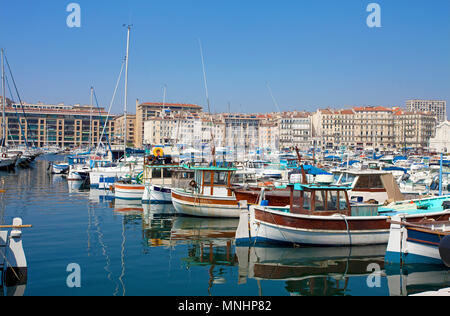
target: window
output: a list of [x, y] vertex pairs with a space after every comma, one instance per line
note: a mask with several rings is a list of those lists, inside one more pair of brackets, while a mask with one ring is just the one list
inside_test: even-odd
[[327, 191], [327, 209], [331, 211], [333, 211], [338, 209], [337, 204], [338, 198], [337, 191]]
[[308, 210], [310, 210], [311, 200], [311, 192], [303, 191], [303, 209]]
[[325, 195], [326, 195], [325, 191], [316, 191], [315, 194], [315, 211], [324, 211], [325, 209]]
[[355, 189], [368, 189], [366, 188], [375, 189], [384, 188], [381, 179], [380, 175], [361, 175], [358, 180], [355, 186]]

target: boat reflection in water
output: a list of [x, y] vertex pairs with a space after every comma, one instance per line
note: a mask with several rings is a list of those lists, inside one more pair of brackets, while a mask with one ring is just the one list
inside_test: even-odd
[[172, 205], [150, 205], [117, 200], [112, 205], [115, 213], [123, 216], [123, 237], [130, 226], [142, 226], [143, 254], [152, 254], [151, 248], [158, 247], [177, 254], [184, 271], [189, 271], [194, 267], [205, 269], [206, 277], [201, 283], [210, 295], [215, 293], [211, 290], [215, 284], [222, 284], [218, 291], [236, 287], [244, 295], [300, 295], [339, 296], [350, 295], [385, 296], [408, 295], [430, 290], [436, 290], [450, 286], [448, 270], [444, 267], [423, 265], [418, 267], [401, 267], [393, 265], [386, 265], [384, 259], [386, 245], [351, 247], [325, 247], [295, 248], [234, 246], [234, 238], [239, 219], [200, 218], [177, 215]]
[[[382, 278], [383, 272], [385, 246], [373, 246], [369, 247], [359, 247], [351, 248], [347, 247], [331, 248], [287, 248], [265, 247], [235, 247], [239, 262], [239, 284], [247, 283], [247, 278], [259, 280], [285, 281], [287, 291], [292, 295], [321, 295], [325, 296], [336, 295], [365, 294], [359, 293], [354, 293], [349, 286], [350, 279], [354, 277], [360, 277], [363, 282], [375, 269], [379, 268], [378, 276]], [[260, 288], [259, 294], [263, 294], [264, 288]]]
[[398, 266], [389, 265], [386, 267], [384, 262], [385, 244], [376, 246], [329, 248], [286, 248], [264, 247], [236, 247], [236, 253], [239, 263], [239, 284], [245, 284], [248, 278], [258, 280], [259, 295], [264, 294], [264, 287], [261, 287], [261, 281], [284, 281], [286, 290], [292, 295], [318, 295], [322, 296], [341, 295], [378, 295], [403, 296], [449, 287], [450, 283], [449, 271], [444, 267], [429, 265], [410, 266], [407, 270]]
[[163, 246], [171, 249], [182, 246], [187, 247], [187, 255], [183, 256], [181, 261], [187, 270], [194, 266], [208, 267], [208, 272], [207, 290], [210, 296], [213, 284], [223, 284], [232, 282], [226, 279], [226, 272], [222, 269], [225, 267], [233, 267], [237, 266], [237, 258], [234, 252], [233, 242], [235, 233], [238, 223], [238, 219], [203, 218], [180, 216], [175, 217], [157, 216], [153, 214], [146, 221], [143, 232], [146, 243], [149, 247]]
[[416, 264], [403, 267], [396, 265], [386, 265], [386, 272], [389, 290], [389, 295], [394, 296], [405, 296], [430, 291], [436, 291], [440, 289], [450, 287], [450, 271], [445, 266], [422, 264]]

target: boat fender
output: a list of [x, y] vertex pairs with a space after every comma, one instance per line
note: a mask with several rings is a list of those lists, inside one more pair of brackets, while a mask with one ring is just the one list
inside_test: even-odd
[[439, 252], [442, 260], [446, 266], [450, 268], [450, 235], [446, 235], [441, 241], [439, 247]]

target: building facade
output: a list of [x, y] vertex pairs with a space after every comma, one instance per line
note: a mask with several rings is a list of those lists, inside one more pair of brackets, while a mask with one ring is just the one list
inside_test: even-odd
[[423, 112], [429, 112], [433, 113], [436, 117], [438, 122], [444, 122], [447, 118], [447, 114], [446, 101], [442, 100], [423, 100], [416, 99], [412, 100], [406, 100], [406, 110], [410, 112], [418, 111]]
[[[124, 129], [125, 123], [125, 118], [123, 114], [114, 117], [114, 139], [112, 140], [112, 144], [119, 145], [124, 145], [125, 143], [124, 139], [125, 135]], [[127, 114], [126, 119], [128, 128], [126, 133], [127, 143], [126, 141], [128, 147], [132, 147], [134, 144], [135, 134], [136, 118], [136, 114]]]
[[139, 100], [136, 100], [136, 119], [134, 139], [134, 146], [138, 148], [142, 147], [144, 143], [144, 122], [153, 118], [160, 117], [160, 118], [183, 113], [185, 112], [190, 113], [198, 113], [202, 111], [202, 107], [197, 105], [191, 104], [167, 103], [139, 103]]
[[390, 108], [380, 107], [355, 107], [351, 109], [337, 110], [328, 109], [320, 110], [313, 114], [313, 133], [319, 147], [326, 149], [338, 149], [343, 148], [356, 149], [373, 149], [383, 151], [387, 151], [400, 150], [405, 148], [409, 148], [417, 150], [427, 150], [429, 147], [430, 138], [434, 136], [436, 121], [435, 116], [430, 112], [412, 111], [405, 111], [397, 107]]
[[[101, 143], [106, 144], [114, 134], [114, 121], [103, 108], [98, 108], [87, 106], [58, 104], [54, 105], [40, 103], [34, 104], [25, 103], [21, 105], [17, 104], [12, 104], [5, 108], [6, 128], [6, 140], [8, 145], [22, 145], [27, 144], [40, 147], [49, 146], [68, 147], [91, 146], [95, 146]], [[101, 137], [104, 125], [105, 127], [105, 133]], [[3, 129], [0, 129], [0, 134], [3, 138]]]
[[431, 150], [440, 153], [450, 153], [450, 122], [446, 120], [446, 121], [440, 123], [437, 127], [435, 136], [430, 139], [430, 146]]
[[305, 150], [309, 149], [311, 145], [312, 127], [311, 121], [311, 117], [310, 113], [304, 112], [286, 112], [281, 114], [278, 126], [279, 126], [280, 148], [290, 148], [296, 146], [301, 150]]

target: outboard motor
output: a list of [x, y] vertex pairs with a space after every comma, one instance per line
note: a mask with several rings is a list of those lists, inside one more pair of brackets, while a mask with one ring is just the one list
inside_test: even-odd
[[446, 235], [441, 241], [439, 247], [439, 252], [442, 260], [446, 266], [450, 268], [450, 235]]

